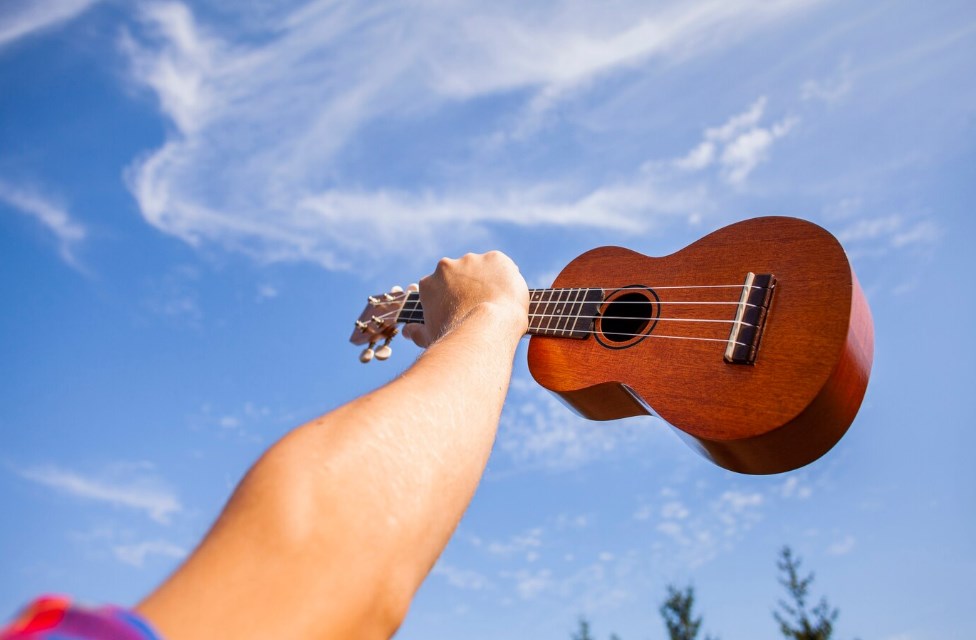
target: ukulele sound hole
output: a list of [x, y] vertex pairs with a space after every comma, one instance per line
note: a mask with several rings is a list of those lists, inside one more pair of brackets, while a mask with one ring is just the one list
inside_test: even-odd
[[633, 292], [621, 295], [608, 303], [602, 315], [601, 322], [602, 335], [609, 341], [615, 343], [622, 343], [632, 341], [643, 334], [654, 316], [654, 303], [642, 293]]

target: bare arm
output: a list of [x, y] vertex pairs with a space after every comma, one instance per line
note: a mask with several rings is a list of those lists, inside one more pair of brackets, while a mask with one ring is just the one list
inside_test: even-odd
[[515, 346], [526, 330], [528, 293], [515, 265], [500, 253], [441, 261], [436, 272], [420, 283], [426, 324], [405, 332], [419, 344], [431, 346], [404, 375], [382, 388], [296, 429], [267, 451], [244, 478], [210, 533], [186, 562], [137, 608], [170, 640], [221, 637], [248, 638], [388, 638], [399, 627], [411, 599], [449, 539], [476, 488], [490, 452], [509, 381]]

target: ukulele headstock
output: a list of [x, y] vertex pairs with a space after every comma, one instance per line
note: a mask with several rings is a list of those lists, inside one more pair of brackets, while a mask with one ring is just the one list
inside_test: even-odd
[[[367, 304], [360, 316], [355, 322], [355, 328], [350, 338], [350, 342], [357, 345], [369, 344], [360, 356], [360, 361], [364, 363], [371, 361], [374, 357], [378, 360], [385, 360], [390, 357], [392, 351], [388, 344], [399, 333], [398, 318], [410, 292], [398, 287], [391, 288], [390, 292], [373, 296], [369, 296]], [[376, 345], [380, 340], [384, 341], [382, 346], [376, 349]]]

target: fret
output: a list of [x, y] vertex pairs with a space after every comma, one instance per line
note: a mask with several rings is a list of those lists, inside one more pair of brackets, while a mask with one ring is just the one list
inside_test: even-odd
[[559, 297], [559, 305], [555, 311], [557, 316], [556, 323], [555, 332], [562, 336], [566, 336], [566, 330], [570, 317], [569, 313], [572, 306], [569, 301], [578, 290], [572, 289], [566, 289]]
[[[565, 288], [561, 289], [533, 289], [529, 291], [529, 314], [527, 334], [583, 339], [592, 334], [595, 317], [603, 300], [603, 290], [598, 288]], [[399, 323], [424, 323], [423, 310], [418, 292], [409, 292], [395, 321]]]
[[573, 295], [565, 316], [565, 321], [563, 325], [563, 335], [567, 337], [571, 335], [576, 326], [576, 324], [579, 319], [579, 312], [582, 308], [580, 301], [583, 295], [584, 289], [578, 287]]
[[535, 289], [530, 291], [529, 315], [528, 330], [529, 333], [534, 333], [539, 330], [541, 318], [538, 311], [540, 302], [544, 295], [546, 290]]
[[565, 308], [564, 301], [569, 291], [568, 289], [559, 289], [556, 294], [556, 298], [554, 302], [553, 307], [550, 313], [552, 317], [550, 324], [550, 335], [558, 335], [560, 328], [559, 326], [562, 319], [563, 309]]
[[545, 300], [545, 304], [540, 311], [542, 322], [539, 324], [542, 331], [542, 335], [548, 335], [553, 320], [552, 309], [554, 305], [553, 297], [559, 290], [547, 290], [544, 296]]
[[420, 301], [419, 292], [409, 292], [397, 317], [397, 322], [410, 323], [423, 323], [423, 310]]
[[547, 335], [558, 335], [560, 322], [562, 318], [563, 300], [567, 291], [566, 289], [556, 289], [553, 294], [553, 303], [551, 308], [548, 313], [549, 317]]

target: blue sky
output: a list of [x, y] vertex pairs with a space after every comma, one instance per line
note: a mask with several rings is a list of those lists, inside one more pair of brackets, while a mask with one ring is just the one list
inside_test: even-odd
[[825, 457], [800, 471], [773, 477], [741, 477], [709, 465], [653, 418], [594, 424], [576, 418], [530, 380], [521, 351], [496, 446], [480, 492], [414, 604], [399, 638], [567, 638], [582, 613], [601, 637], [664, 638], [656, 610], [669, 582], [696, 584], [706, 630], [728, 640], [778, 637], [771, 613], [777, 599], [775, 554], [789, 543], [818, 575], [814, 588], [840, 607], [839, 637], [915, 640], [976, 637], [968, 607], [976, 564], [974, 383], [972, 207], [976, 186], [976, 10], [970, 2], [717, 1], [576, 3], [341, 2], [140, 2], [64, 0], [0, 4], [0, 500], [0, 611], [10, 612], [40, 592], [67, 592], [90, 601], [132, 604], [163, 578], [205, 532], [238, 478], [261, 451], [290, 428], [380, 384], [409, 364], [418, 350], [400, 342], [390, 362], [362, 367], [346, 339], [367, 295], [416, 280], [442, 256], [498, 248], [511, 254], [532, 286], [544, 286], [578, 253], [606, 243], [664, 256], [723, 224], [758, 215], [792, 214], [823, 224], [844, 243], [869, 299], [876, 324], [876, 361], [864, 406], [847, 436]]

